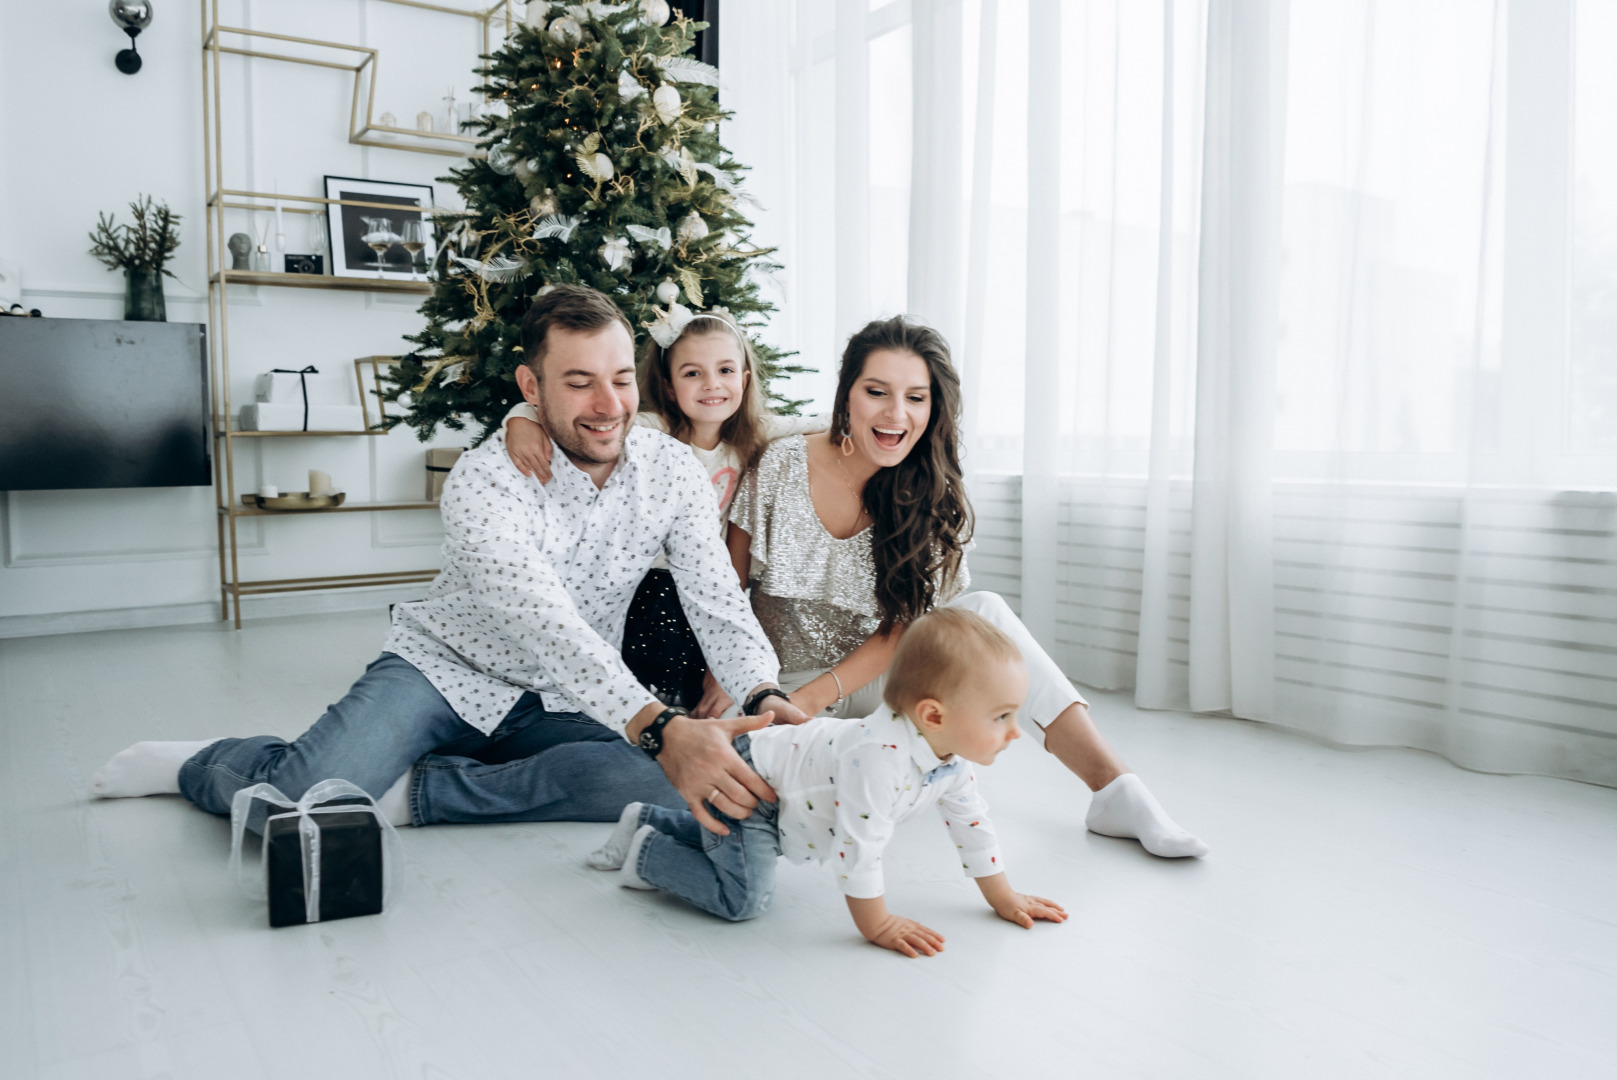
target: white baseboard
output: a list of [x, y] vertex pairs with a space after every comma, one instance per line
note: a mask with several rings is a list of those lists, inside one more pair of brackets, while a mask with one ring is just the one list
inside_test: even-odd
[[[31, 615], [0, 616], [0, 639], [221, 622], [218, 602], [198, 603]], [[430, 583], [413, 584], [248, 598], [243, 608], [244, 624], [259, 619], [298, 615], [378, 609], [385, 610], [388, 605], [422, 598]]]

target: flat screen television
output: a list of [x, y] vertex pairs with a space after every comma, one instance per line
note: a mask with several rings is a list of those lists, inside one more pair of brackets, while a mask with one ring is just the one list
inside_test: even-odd
[[204, 486], [212, 483], [205, 328], [198, 324], [71, 319], [0, 317], [0, 491], [100, 488]]

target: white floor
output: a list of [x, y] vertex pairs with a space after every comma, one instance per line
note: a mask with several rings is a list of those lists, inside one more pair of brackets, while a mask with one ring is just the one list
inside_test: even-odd
[[996, 920], [957, 871], [941, 829], [913, 822], [889, 862], [889, 904], [948, 935], [945, 955], [911, 961], [861, 943], [831, 882], [808, 869], [783, 867], [775, 909], [750, 924], [725, 925], [666, 898], [627, 892], [582, 863], [606, 825], [439, 827], [405, 832], [404, 894], [384, 916], [274, 931], [226, 877], [227, 825], [171, 797], [92, 803], [81, 794], [98, 763], [134, 739], [302, 731], [378, 651], [386, 620], [378, 613], [261, 621], [240, 632], [190, 627], [0, 641], [0, 1074], [8, 1078], [286, 1078], [618, 1076], [1587, 1077], [1617, 1075], [1617, 791], [1559, 781], [1475, 775], [1414, 751], [1342, 751], [1255, 724], [1135, 711], [1123, 696], [1095, 695], [1102, 728], [1173, 813], [1214, 847], [1205, 861], [1167, 862], [1080, 829], [1087, 793], [1029, 741], [984, 773], [1014, 883], [1065, 903], [1072, 921], [1027, 932]]

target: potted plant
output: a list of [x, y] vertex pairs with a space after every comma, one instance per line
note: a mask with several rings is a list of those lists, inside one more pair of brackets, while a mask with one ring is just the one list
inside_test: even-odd
[[90, 234], [93, 244], [90, 253], [112, 269], [125, 271], [126, 282], [124, 319], [134, 321], [167, 321], [162, 275], [174, 276], [165, 265], [179, 245], [178, 226], [181, 218], [161, 202], [154, 206], [151, 197], [143, 196], [130, 204], [134, 225], [116, 225], [112, 217], [101, 213], [96, 230]]

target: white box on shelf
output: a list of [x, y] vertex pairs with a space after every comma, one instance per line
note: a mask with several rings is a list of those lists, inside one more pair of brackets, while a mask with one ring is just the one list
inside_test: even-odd
[[271, 371], [258, 375], [255, 380], [255, 397], [258, 402], [278, 404], [296, 404], [300, 406], [304, 403], [303, 389], [306, 384], [309, 405], [356, 405], [355, 397], [356, 383], [351, 373], [315, 373], [303, 374]]
[[283, 404], [260, 402], [243, 405], [239, 418], [239, 429], [245, 431], [327, 431], [360, 432], [364, 430], [363, 412], [358, 405], [309, 405], [306, 426], [304, 420], [304, 406], [300, 402]]

